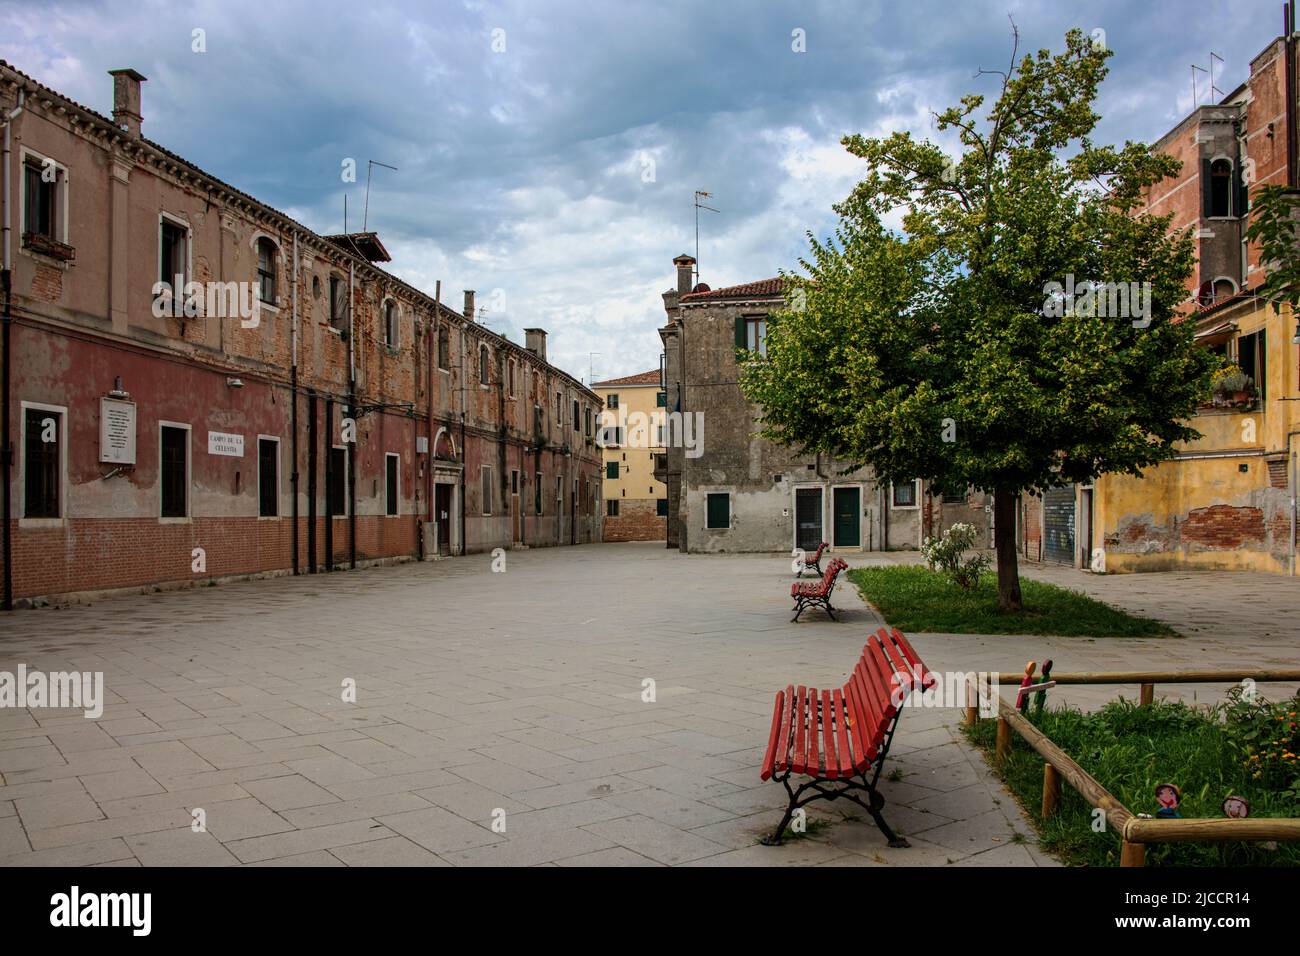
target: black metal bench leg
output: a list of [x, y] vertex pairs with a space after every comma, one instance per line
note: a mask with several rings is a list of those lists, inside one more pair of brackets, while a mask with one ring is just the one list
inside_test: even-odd
[[883, 796], [869, 784], [866, 788], [869, 797], [865, 802], [855, 794], [848, 793], [844, 794], [852, 801], [866, 810], [886, 839], [890, 848], [909, 848], [910, 844], [906, 839], [897, 835], [887, 823], [880, 812], [885, 802]]
[[828, 603], [825, 605], [825, 609], [829, 617], [834, 621], [838, 620], [835, 616], [833, 608]]
[[787, 777], [781, 780], [790, 798], [789, 803], [780, 823], [771, 836], [763, 837], [760, 842], [766, 846], [781, 846], [784, 831], [789, 824], [794, 812], [799, 807], [798, 798], [807, 785], [801, 786], [797, 792], [791, 789]]

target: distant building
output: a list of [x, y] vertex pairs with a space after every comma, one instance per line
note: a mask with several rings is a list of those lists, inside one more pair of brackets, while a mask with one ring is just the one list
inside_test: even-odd
[[836, 551], [918, 549], [926, 533], [966, 520], [987, 532], [989, 518], [983, 493], [945, 499], [931, 495], [928, 485], [919, 480], [894, 485], [877, 482], [870, 470], [822, 456], [801, 455], [759, 437], [758, 407], [747, 401], [738, 384], [738, 350], [745, 348], [765, 353], [768, 315], [786, 307], [782, 280], [775, 278], [713, 290], [702, 284], [692, 286], [695, 259], [686, 254], [675, 258], [677, 285], [663, 296], [668, 322], [659, 332], [665, 348], [664, 371], [667, 410], [680, 413], [688, 436], [699, 440], [697, 448], [687, 449], [671, 435], [657, 474], [666, 484], [669, 510], [668, 546], [691, 552], [788, 552], [797, 547], [812, 551], [823, 539]]
[[602, 413], [604, 520], [603, 541], [664, 541], [666, 536], [668, 507], [666, 487], [654, 474], [656, 457], [663, 454], [666, 396], [661, 387], [660, 373], [657, 369], [635, 375], [593, 383], [591, 388], [604, 401], [605, 409]]

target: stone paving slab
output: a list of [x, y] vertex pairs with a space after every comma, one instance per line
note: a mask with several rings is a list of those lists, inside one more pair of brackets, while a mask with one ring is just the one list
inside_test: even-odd
[[[843, 611], [838, 623], [815, 611], [789, 623], [787, 555], [683, 556], [652, 543], [512, 551], [505, 574], [492, 573], [490, 556], [106, 599], [93, 605], [15, 613], [0, 619], [0, 670], [103, 671], [106, 701], [101, 720], [51, 708], [0, 712], [0, 865], [637, 865], [1054, 865], [1035, 845], [1026, 818], [957, 731], [955, 710], [907, 709], [881, 786], [888, 819], [913, 842], [911, 849], [890, 849], [874, 826], [825, 802], [808, 807], [813, 832], [776, 849], [756, 845], [780, 817], [785, 791], [757, 778], [775, 689], [793, 683], [841, 685], [878, 618], [849, 587], [836, 592]], [[1118, 604], [1165, 617], [1189, 637], [1162, 641], [912, 635], [933, 669], [1017, 669], [1028, 657], [1055, 656], [1058, 669], [1224, 665], [1245, 658], [1295, 665], [1300, 594], [1294, 581], [1257, 575], [1143, 575], [1099, 577], [1033, 565], [1024, 573], [1074, 585]], [[848, 555], [852, 565], [905, 559], [895, 555]], [[191, 814], [202, 808], [207, 831], [194, 833]], [[655, 682], [654, 703], [641, 699], [646, 679]], [[348, 679], [355, 681], [356, 702], [342, 699]]]

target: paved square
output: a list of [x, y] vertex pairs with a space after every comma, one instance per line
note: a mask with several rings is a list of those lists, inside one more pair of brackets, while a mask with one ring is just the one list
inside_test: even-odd
[[[915, 708], [905, 712], [882, 783], [888, 821], [911, 839], [912, 849], [890, 849], [870, 820], [841, 819], [838, 804], [812, 804], [809, 816], [832, 824], [776, 849], [755, 844], [779, 819], [785, 791], [757, 778], [775, 689], [791, 681], [828, 686], [843, 682], [876, 618], [849, 587], [836, 593], [846, 611], [840, 624], [816, 612], [789, 623], [789, 559], [778, 556], [683, 556], [650, 543], [511, 552], [505, 573], [492, 573], [490, 556], [109, 599], [88, 606], [16, 613], [0, 620], [0, 670], [103, 671], [107, 693], [102, 720], [58, 710], [0, 710], [0, 865], [1050, 865], [1013, 801], [956, 731], [957, 711]], [[995, 666], [1008, 669], [1050, 644], [1062, 667], [1112, 660], [1130, 667], [1153, 661], [1193, 641], [1102, 642], [917, 635], [917, 648], [934, 668]], [[1197, 659], [1263, 651], [1295, 663], [1294, 639], [1194, 637]], [[1276, 596], [1296, 593], [1295, 582], [1237, 577]], [[655, 681], [656, 702], [642, 702], [643, 680]], [[347, 681], [355, 681], [356, 703], [343, 701]], [[860, 554], [851, 565], [897, 558]], [[190, 828], [200, 808], [207, 831]]]

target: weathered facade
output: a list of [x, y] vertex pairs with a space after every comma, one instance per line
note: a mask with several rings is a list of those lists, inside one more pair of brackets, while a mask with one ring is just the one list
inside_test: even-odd
[[606, 407], [602, 413], [604, 514], [603, 541], [664, 541], [666, 536], [668, 505], [665, 486], [654, 475], [656, 459], [664, 454], [663, 435], [665, 427], [666, 395], [662, 388], [658, 369], [637, 374], [593, 383], [592, 387]]
[[899, 486], [876, 482], [870, 470], [820, 456], [806, 456], [758, 437], [760, 409], [746, 400], [738, 384], [740, 349], [764, 352], [767, 317], [785, 306], [782, 279], [770, 279], [716, 290], [692, 285], [694, 258], [684, 255], [676, 258], [677, 286], [663, 295], [668, 322], [659, 332], [665, 348], [664, 364], [667, 408], [683, 415], [683, 430], [698, 443], [694, 449], [671, 439], [657, 473], [667, 485], [669, 508], [668, 546], [691, 552], [768, 552], [815, 549], [823, 539], [836, 551], [918, 549], [924, 537], [962, 520], [987, 531], [989, 518], [982, 493], [949, 500], [931, 494], [926, 483], [918, 480]]
[[1297, 188], [1297, 53], [1293, 30], [1274, 40], [1252, 61], [1249, 79], [1217, 104], [1199, 107], [1157, 143], [1157, 148], [1183, 161], [1181, 173], [1150, 188], [1145, 207], [1153, 213], [1174, 215], [1172, 228], [1194, 230], [1198, 267], [1189, 282], [1184, 321], [1196, 322], [1196, 340], [1237, 365], [1253, 386], [1237, 396], [1220, 395], [1203, 407], [1192, 423], [1204, 437], [1180, 449], [1176, 458], [1146, 472], [1142, 478], [1110, 475], [1098, 480], [1095, 490], [1080, 489], [1078, 564], [1114, 572], [1192, 568], [1252, 569], [1294, 574], [1296, 550], [1296, 440], [1300, 435], [1300, 330], [1288, 309], [1278, 313], [1256, 295], [1266, 272], [1257, 246], [1244, 242], [1252, 196], [1259, 187], [1271, 184]]
[[0, 109], [4, 123], [4, 322], [6, 485], [4, 569], [6, 596], [20, 599], [279, 571], [312, 572], [373, 561], [600, 540], [600, 460], [594, 437], [600, 398], [546, 361], [545, 332], [531, 329], [522, 347], [475, 323], [472, 291], [459, 313], [379, 267], [389, 258], [375, 233], [323, 237], [142, 136], [140, 74], [115, 70], [113, 119], [79, 105], [0, 61]]

